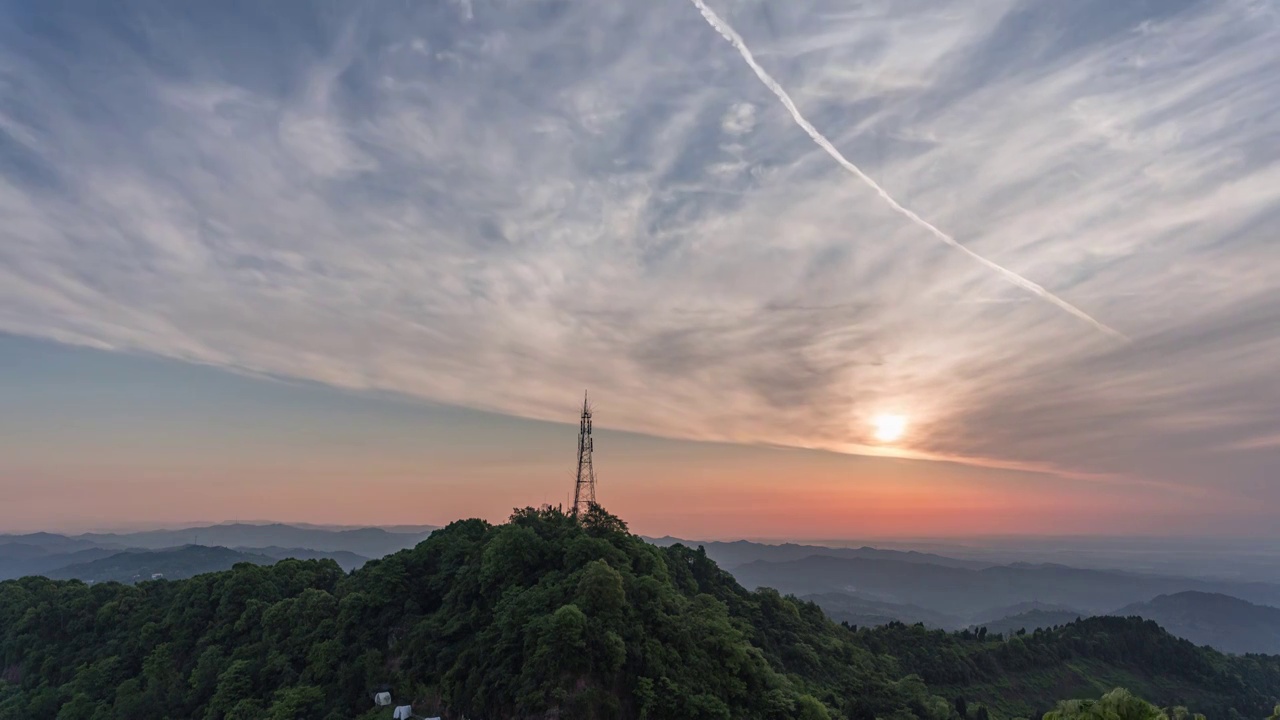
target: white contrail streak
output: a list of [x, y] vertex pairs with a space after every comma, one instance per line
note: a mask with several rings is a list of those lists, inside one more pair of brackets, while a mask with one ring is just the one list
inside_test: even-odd
[[1010, 282], [1031, 292], [1114, 337], [1127, 340], [1125, 336], [1038, 284], [1019, 275], [976, 253], [895, 200], [887, 191], [850, 161], [804, 117], [785, 90], [758, 64], [742, 38], [701, 0], [692, 0], [707, 22], [730, 43], [734, 46], [762, 83], [777, 96], [799, 126], [829, 155], [843, 167], [870, 187], [896, 211], [930, 232], [945, 243], [959, 250], [1000, 275]]

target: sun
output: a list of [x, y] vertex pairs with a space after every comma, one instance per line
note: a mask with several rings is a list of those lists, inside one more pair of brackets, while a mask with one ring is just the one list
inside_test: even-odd
[[899, 415], [878, 415], [871, 421], [875, 428], [874, 436], [879, 442], [891, 443], [901, 438], [905, 431], [907, 423], [907, 417]]

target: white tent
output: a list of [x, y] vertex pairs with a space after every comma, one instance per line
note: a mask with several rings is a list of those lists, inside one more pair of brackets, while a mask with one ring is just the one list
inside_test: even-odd
[[374, 697], [375, 704], [379, 706], [389, 706], [391, 703], [391, 696], [389, 692], [379, 692]]
[[394, 709], [393, 720], [412, 720], [412, 708], [408, 704], [403, 706], [399, 706]]

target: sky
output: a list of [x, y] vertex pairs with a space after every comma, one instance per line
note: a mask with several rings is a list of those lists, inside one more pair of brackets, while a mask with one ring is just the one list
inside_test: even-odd
[[[1280, 9], [1267, 0], [903, 0], [783, 3], [758, 0], [334, 2], [0, 2], [0, 530], [72, 529], [158, 521], [269, 519], [335, 523], [440, 523], [468, 515], [500, 520], [512, 507], [562, 501], [572, 479], [576, 408], [585, 387], [597, 405], [599, 498], [640, 532], [705, 537], [845, 537], [1025, 533], [1280, 535]], [[877, 418], [902, 417], [902, 437], [877, 440]]]

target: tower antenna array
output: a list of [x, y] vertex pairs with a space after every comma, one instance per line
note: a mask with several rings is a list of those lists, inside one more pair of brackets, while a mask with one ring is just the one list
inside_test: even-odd
[[593, 442], [592, 437], [592, 413], [585, 391], [578, 437], [578, 450], [577, 473], [574, 494], [573, 514], [576, 516], [585, 511], [592, 505], [596, 503], [596, 481], [592, 461]]

